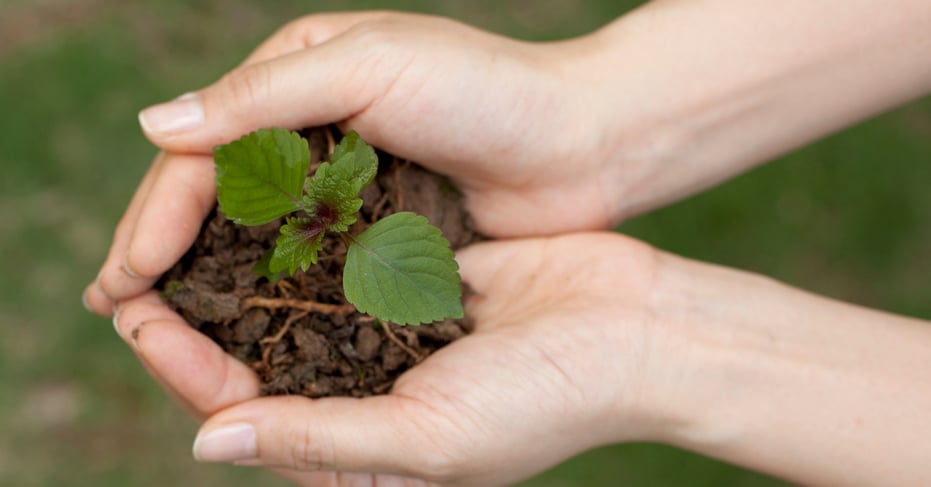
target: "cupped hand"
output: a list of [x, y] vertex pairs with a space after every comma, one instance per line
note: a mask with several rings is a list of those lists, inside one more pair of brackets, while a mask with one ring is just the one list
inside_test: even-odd
[[478, 293], [467, 304], [467, 311], [477, 321], [474, 333], [451, 344], [404, 374], [388, 395], [360, 399], [283, 397], [258, 398], [258, 379], [246, 366], [232, 358], [162, 305], [153, 292], [123, 303], [116, 320], [119, 332], [165, 389], [198, 417], [207, 417], [194, 447], [199, 460], [266, 466], [304, 485], [419, 485], [426, 483], [487, 486], [511, 483], [529, 476], [575, 454], [598, 445], [650, 436], [656, 412], [642, 403], [649, 394], [642, 376], [649, 353], [647, 314], [655, 254], [650, 247], [614, 234], [581, 234], [569, 236], [480, 244], [459, 252], [463, 275]]
[[588, 39], [546, 44], [530, 43], [497, 36], [445, 18], [399, 13], [367, 12], [309, 16], [291, 23], [266, 41], [245, 63], [209, 87], [143, 111], [139, 117], [146, 135], [157, 145], [172, 153], [210, 153], [213, 147], [261, 127], [278, 126], [292, 129], [334, 123], [359, 132], [368, 142], [402, 158], [411, 159], [454, 178], [462, 190], [481, 230], [491, 236], [524, 236], [606, 228], [615, 221], [614, 171], [608, 171], [609, 148], [603, 143], [603, 121], [595, 118], [604, 109], [568, 64], [590, 51]]
[[264, 126], [296, 128], [333, 123], [358, 131], [371, 144], [451, 177], [464, 193], [466, 204], [481, 232], [493, 237], [534, 236], [581, 230], [605, 230], [617, 222], [619, 169], [609, 162], [612, 148], [605, 143], [603, 121], [595, 115], [606, 109], [566, 63], [584, 54], [586, 39], [538, 45], [498, 36], [446, 19], [398, 13], [367, 12], [363, 13], [314, 15], [291, 23], [272, 36], [241, 65], [209, 87], [143, 111], [139, 118], [147, 136], [170, 155], [159, 156], [119, 226], [109, 255], [87, 299], [94, 310], [108, 315], [113, 301], [141, 294], [189, 248], [214, 196], [212, 165], [208, 157], [213, 147]]

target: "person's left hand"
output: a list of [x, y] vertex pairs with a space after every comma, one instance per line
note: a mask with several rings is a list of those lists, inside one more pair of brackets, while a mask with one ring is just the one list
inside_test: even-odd
[[154, 292], [121, 303], [115, 320], [120, 333], [156, 379], [197, 417], [208, 417], [195, 444], [195, 454], [201, 461], [220, 461], [269, 467], [304, 485], [416, 485], [432, 482], [460, 485], [498, 485], [518, 481], [585, 450], [603, 444], [650, 437], [662, 409], [644, 404], [650, 382], [644, 379], [651, 329], [646, 324], [656, 253], [646, 245], [615, 234], [599, 233], [474, 245], [458, 253], [464, 278], [478, 294], [467, 302], [468, 314], [475, 319], [476, 331], [442, 349], [403, 375], [388, 395], [359, 399], [342, 398], [258, 397], [259, 384], [255, 374], [165, 307]]
[[[177, 261], [191, 245], [216, 196], [212, 165], [210, 155], [214, 147], [266, 126], [295, 129], [336, 123], [343, 131], [356, 130], [371, 145], [448, 177], [463, 195], [463, 203], [479, 232], [490, 237], [522, 237], [610, 229], [617, 224], [625, 202], [620, 190], [637, 170], [630, 162], [614, 164], [615, 159], [637, 159], [638, 150], [629, 149], [622, 157], [607, 140], [608, 122], [618, 122], [616, 110], [605, 110], [604, 95], [594, 95], [586, 71], [567, 67], [602, 45], [594, 35], [559, 43], [529, 43], [492, 34], [446, 18], [391, 12], [355, 12], [312, 15], [293, 21], [267, 39], [243, 63], [209, 86], [139, 113], [143, 132], [166, 153], [159, 155], [120, 222], [106, 260], [84, 297], [91, 310], [109, 316], [114, 302], [140, 295]], [[634, 126], [635, 113], [623, 111]]]

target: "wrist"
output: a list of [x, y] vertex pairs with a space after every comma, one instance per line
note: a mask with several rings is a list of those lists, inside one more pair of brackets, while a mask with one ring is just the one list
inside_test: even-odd
[[700, 450], [725, 441], [731, 427], [738, 428], [744, 394], [759, 394], [758, 388], [768, 383], [766, 375], [777, 367], [778, 353], [773, 348], [777, 324], [769, 318], [785, 315], [784, 303], [779, 303], [780, 291], [777, 284], [764, 277], [684, 259], [670, 254], [659, 253], [657, 271], [649, 304], [650, 314], [655, 317], [650, 341], [654, 346], [648, 355], [655, 359], [644, 364], [644, 376], [650, 385], [645, 406], [656, 414], [659, 427], [652, 430], [650, 439]]
[[[604, 151], [601, 157], [612, 168], [605, 171], [619, 194], [614, 212], [620, 220], [690, 195], [841, 128], [931, 91], [931, 68], [926, 51], [931, 38], [928, 22], [931, 9], [925, 0], [900, 0], [895, 10], [879, 17], [869, 3], [787, 1], [774, 8], [770, 2], [714, 0], [707, 2], [651, 2], [582, 40], [592, 47], [587, 53], [568, 60], [563, 69], [573, 78], [593, 120]], [[812, 23], [805, 18], [833, 19], [829, 24]]]
[[931, 377], [925, 370], [931, 348], [931, 330], [926, 323], [837, 302], [788, 287], [764, 277], [659, 254], [649, 309], [653, 318], [647, 360], [643, 363], [644, 408], [653, 412], [653, 428], [645, 439], [664, 442], [804, 484], [923, 485], [930, 480], [925, 461], [931, 450], [923, 440], [931, 432], [926, 419], [931, 397]]

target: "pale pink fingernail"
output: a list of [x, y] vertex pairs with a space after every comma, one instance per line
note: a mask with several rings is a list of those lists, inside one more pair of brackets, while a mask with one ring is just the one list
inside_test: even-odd
[[100, 281], [100, 276], [99, 273], [96, 279], [95, 278], [94, 285], [95, 287], [98, 292], [109, 300], [112, 301], [112, 300], [109, 296], [103, 289]]
[[235, 423], [205, 432], [200, 432], [194, 442], [193, 453], [196, 460], [203, 462], [234, 462], [255, 459], [257, 454], [256, 435], [254, 427], [248, 423]]
[[90, 306], [87, 296], [87, 290], [86, 290], [82, 292], [81, 297], [81, 301], [83, 306], [87, 311], [92, 312], [94, 312], [93, 311]]
[[114, 328], [118, 335], [119, 335], [120, 332], [119, 327], [119, 317], [120, 311], [117, 305], [114, 304], [112, 311], [113, 313], [112, 320]]
[[203, 124], [204, 120], [204, 110], [200, 96], [192, 92], [169, 102], [152, 106], [143, 110], [139, 114], [139, 122], [144, 131], [158, 135], [172, 135], [193, 129]]
[[137, 278], [140, 276], [129, 266], [128, 259], [129, 252], [128, 251], [124, 254], [122, 264], [122, 268], [125, 273], [132, 278]]

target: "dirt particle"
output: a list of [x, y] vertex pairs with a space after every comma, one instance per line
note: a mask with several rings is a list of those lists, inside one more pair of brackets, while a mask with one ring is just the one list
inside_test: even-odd
[[237, 321], [233, 327], [233, 339], [236, 343], [245, 344], [257, 342], [264, 337], [271, 320], [268, 312], [262, 309], [252, 309], [245, 313], [241, 319]]
[[370, 326], [360, 326], [357, 332], [354, 348], [361, 361], [369, 361], [375, 358], [383, 340], [380, 334]]
[[314, 364], [322, 365], [327, 363], [330, 357], [329, 348], [326, 337], [309, 329], [303, 328], [299, 328], [292, 331], [295, 346], [297, 347], [297, 357], [304, 361]]

